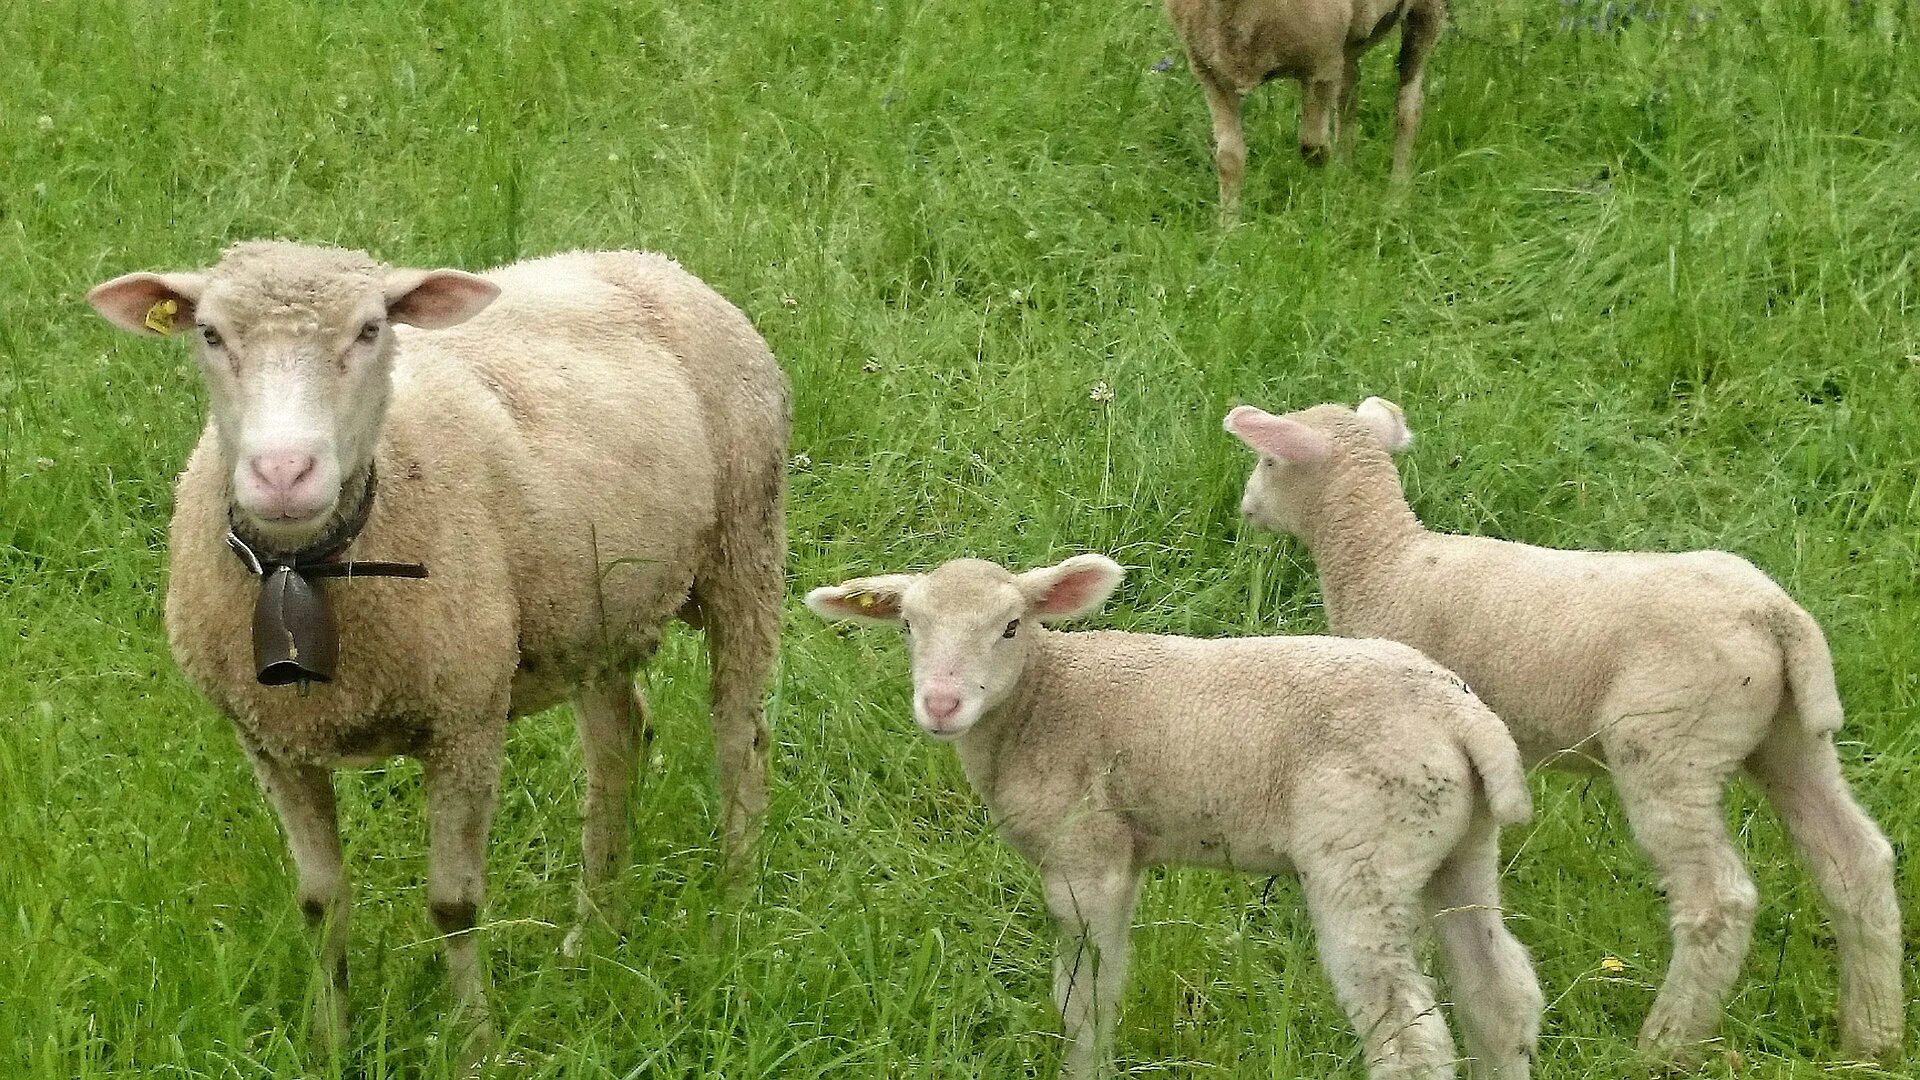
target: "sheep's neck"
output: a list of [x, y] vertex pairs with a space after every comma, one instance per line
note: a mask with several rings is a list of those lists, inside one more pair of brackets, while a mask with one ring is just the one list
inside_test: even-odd
[[1350, 596], [1367, 592], [1378, 577], [1390, 574], [1397, 555], [1411, 545], [1424, 530], [1406, 500], [1396, 472], [1390, 463], [1352, 465], [1336, 473], [1329, 481], [1322, 502], [1322, 512], [1303, 537], [1312, 552], [1321, 579], [1324, 598], [1331, 622]]

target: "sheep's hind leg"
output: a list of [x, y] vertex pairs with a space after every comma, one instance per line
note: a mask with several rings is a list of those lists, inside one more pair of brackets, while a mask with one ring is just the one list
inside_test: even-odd
[[484, 894], [485, 858], [489, 829], [497, 801], [504, 731], [498, 726], [485, 733], [477, 732], [469, 743], [425, 757], [426, 810], [429, 835], [427, 894], [430, 918], [445, 942], [449, 981], [468, 1029], [460, 1051], [463, 1064], [474, 1065], [490, 1051], [494, 1034], [487, 1007], [485, 958], [479, 942], [478, 917]]
[[1445, 0], [1418, 0], [1408, 6], [1403, 21], [1398, 67], [1400, 84], [1396, 104], [1396, 130], [1391, 178], [1398, 183], [1405, 183], [1411, 176], [1413, 146], [1420, 122], [1424, 99], [1424, 67], [1440, 36], [1446, 13]]
[[1750, 773], [1768, 795], [1818, 888], [1834, 929], [1840, 969], [1839, 1007], [1842, 1047], [1849, 1055], [1870, 1059], [1893, 1059], [1900, 1051], [1903, 1033], [1902, 942], [1891, 845], [1855, 800], [1844, 779], [1830, 735], [1805, 732], [1791, 713], [1778, 720], [1768, 738], [1746, 763]]
[[768, 764], [770, 752], [767, 696], [777, 664], [785, 545], [783, 517], [776, 500], [770, 510], [723, 524], [722, 559], [711, 575], [696, 581], [693, 592], [709, 644], [712, 723], [716, 747], [725, 881], [734, 886], [744, 881], [768, 801]]
[[1428, 897], [1445, 963], [1446, 980], [1455, 1000], [1454, 1016], [1460, 1021], [1470, 1058], [1469, 1074], [1477, 1080], [1527, 1080], [1545, 1002], [1527, 951], [1505, 926], [1500, 908], [1497, 826], [1483, 809], [1477, 812], [1466, 837], [1442, 865], [1428, 886]]
[[298, 877], [298, 897], [303, 916], [315, 940], [319, 975], [314, 1001], [312, 1038], [318, 1051], [331, 1056], [343, 1048], [349, 1032], [348, 976], [346, 951], [351, 891], [344, 869], [331, 771], [319, 767], [278, 761], [247, 750], [258, 781], [282, 822]]
[[1417, 941], [1425, 914], [1418, 884], [1396, 890], [1391, 854], [1376, 848], [1344, 849], [1341, 859], [1301, 859], [1302, 883], [1323, 964], [1340, 1002], [1364, 1044], [1369, 1080], [1451, 1080], [1455, 1076], [1453, 1043], [1440, 1012], [1432, 982], [1420, 969]]
[[630, 676], [622, 673], [602, 677], [579, 690], [573, 701], [587, 781], [583, 819], [583, 865], [578, 902], [578, 920], [562, 944], [563, 955], [578, 956], [588, 927], [596, 921], [619, 927], [619, 918], [610, 917], [613, 883], [627, 863], [630, 797], [648, 729], [645, 698]]
[[1062, 1075], [1073, 1080], [1088, 1080], [1101, 1074], [1110, 1057], [1111, 1037], [1124, 992], [1128, 964], [1131, 917], [1140, 882], [1139, 872], [1123, 863], [1099, 872], [1047, 873], [1044, 884], [1047, 902], [1059, 935], [1054, 970], [1054, 998], [1061, 1017], [1067, 1048]]
[[1748, 949], [1757, 905], [1757, 891], [1729, 837], [1722, 802], [1723, 788], [1735, 764], [1711, 762], [1708, 747], [1690, 744], [1625, 764], [1629, 758], [1608, 747], [1615, 783], [1638, 844], [1655, 864], [1668, 896], [1673, 951], [1667, 974], [1640, 1034], [1641, 1050], [1683, 1064], [1697, 1056], [1697, 1045], [1713, 1036]]
[[1358, 56], [1350, 56], [1346, 61], [1342, 82], [1338, 96], [1338, 113], [1334, 137], [1335, 155], [1343, 163], [1351, 162], [1357, 138], [1357, 121], [1358, 89], [1360, 72]]

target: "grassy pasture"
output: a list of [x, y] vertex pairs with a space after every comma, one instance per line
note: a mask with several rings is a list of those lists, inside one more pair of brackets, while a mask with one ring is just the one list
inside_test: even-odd
[[[1369, 58], [1355, 164], [1311, 173], [1292, 154], [1296, 89], [1274, 86], [1251, 100], [1245, 224], [1216, 228], [1204, 106], [1151, 0], [785, 0], [781, 2], [18, 0], [0, 28], [0, 740], [0, 1076], [284, 1076], [302, 1067], [308, 967], [281, 839], [226, 727], [172, 671], [158, 624], [171, 481], [197, 433], [203, 398], [183, 349], [118, 336], [79, 301], [85, 287], [126, 269], [202, 265], [234, 238], [274, 235], [366, 247], [397, 263], [482, 265], [578, 246], [667, 250], [747, 310], [788, 366], [797, 390], [789, 631], [776, 701], [775, 802], [751, 900], [728, 907], [716, 890], [702, 648], [677, 632], [649, 676], [661, 733], [638, 806], [630, 936], [574, 963], [556, 954], [578, 865], [578, 757], [564, 712], [516, 725], [490, 859], [489, 941], [510, 1077], [996, 1077], [1052, 1074], [1047, 930], [1033, 876], [991, 833], [949, 753], [910, 730], [902, 653], [890, 635], [823, 628], [796, 601], [804, 586], [971, 553], [1023, 564], [1099, 549], [1133, 568], [1106, 624], [1205, 635], [1323, 628], [1310, 568], [1296, 546], [1241, 529], [1234, 509], [1247, 458], [1217, 426], [1227, 407], [1394, 397], [1421, 436], [1405, 467], [1416, 506], [1432, 525], [1564, 546], [1734, 549], [1779, 577], [1828, 627], [1849, 712], [1849, 775], [1905, 857], [1920, 839], [1915, 464], [1920, 448], [1920, 7], [1896, 0], [1701, 0], [1638, 11], [1549, 0], [1462, 0], [1433, 64], [1415, 189], [1388, 199], [1391, 50]], [[1147, 886], [1121, 1050], [1136, 1075], [1360, 1077], [1290, 884], [1177, 871]], [[1508, 899], [1551, 997], [1539, 1078], [1636, 1076], [1631, 1040], [1668, 954], [1663, 909], [1604, 783], [1539, 776], [1539, 822], [1509, 835]], [[423, 904], [424, 843], [416, 767], [401, 762], [340, 779], [354, 875], [355, 1043], [344, 1076], [438, 1076], [445, 991]], [[1832, 938], [1769, 813], [1744, 791], [1728, 809], [1764, 894], [1754, 947], [1709, 1076], [1911, 1076], [1834, 1062]], [[1920, 909], [1920, 870], [1902, 858], [1902, 900]]]

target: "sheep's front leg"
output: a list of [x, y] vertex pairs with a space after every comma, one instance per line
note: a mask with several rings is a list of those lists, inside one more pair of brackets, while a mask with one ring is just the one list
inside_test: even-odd
[[1321, 73], [1310, 77], [1304, 82], [1302, 112], [1299, 135], [1300, 153], [1307, 163], [1314, 166], [1323, 166], [1328, 162], [1333, 110], [1340, 91], [1341, 79], [1336, 75]]
[[1404, 17], [1398, 67], [1400, 84], [1396, 105], [1396, 134], [1391, 178], [1404, 184], [1410, 177], [1413, 145], [1420, 121], [1424, 98], [1423, 84], [1425, 64], [1440, 36], [1446, 13], [1445, 0], [1417, 0], [1408, 7]]
[[1222, 216], [1230, 222], [1236, 215], [1246, 159], [1246, 151], [1241, 119], [1242, 99], [1238, 90], [1222, 81], [1195, 57], [1190, 57], [1190, 65], [1205, 95], [1211, 118]]
[[298, 878], [299, 905], [317, 946], [319, 973], [313, 1016], [313, 1040], [323, 1053], [338, 1052], [348, 1035], [348, 975], [346, 949], [351, 890], [344, 870], [330, 770], [278, 761], [248, 749], [248, 754], [259, 783], [282, 823]]
[[1109, 1060], [1112, 1031], [1124, 993], [1129, 951], [1130, 920], [1140, 881], [1139, 872], [1126, 864], [1097, 871], [1072, 873], [1048, 871], [1044, 883], [1046, 899], [1060, 935], [1055, 963], [1054, 992], [1068, 1046], [1063, 1074], [1071, 1080], [1087, 1080], [1100, 1074]]
[[474, 1062], [488, 1050], [493, 1034], [487, 1010], [485, 962], [476, 927], [484, 890], [486, 845], [497, 797], [502, 755], [501, 732], [496, 729], [491, 740], [479, 732], [472, 741], [425, 759], [426, 807], [429, 831], [428, 902], [431, 919], [446, 943], [449, 981], [471, 1028], [462, 1051], [464, 1060]]

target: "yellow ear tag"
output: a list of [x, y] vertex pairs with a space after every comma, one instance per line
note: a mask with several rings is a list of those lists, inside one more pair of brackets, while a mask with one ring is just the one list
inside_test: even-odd
[[174, 328], [174, 320], [179, 308], [177, 301], [173, 299], [164, 299], [155, 302], [147, 311], [144, 318], [144, 325], [149, 329], [161, 335], [172, 335]]
[[860, 607], [864, 609], [871, 609], [876, 605], [877, 601], [875, 597], [871, 594], [863, 594], [858, 597], [857, 602]]

